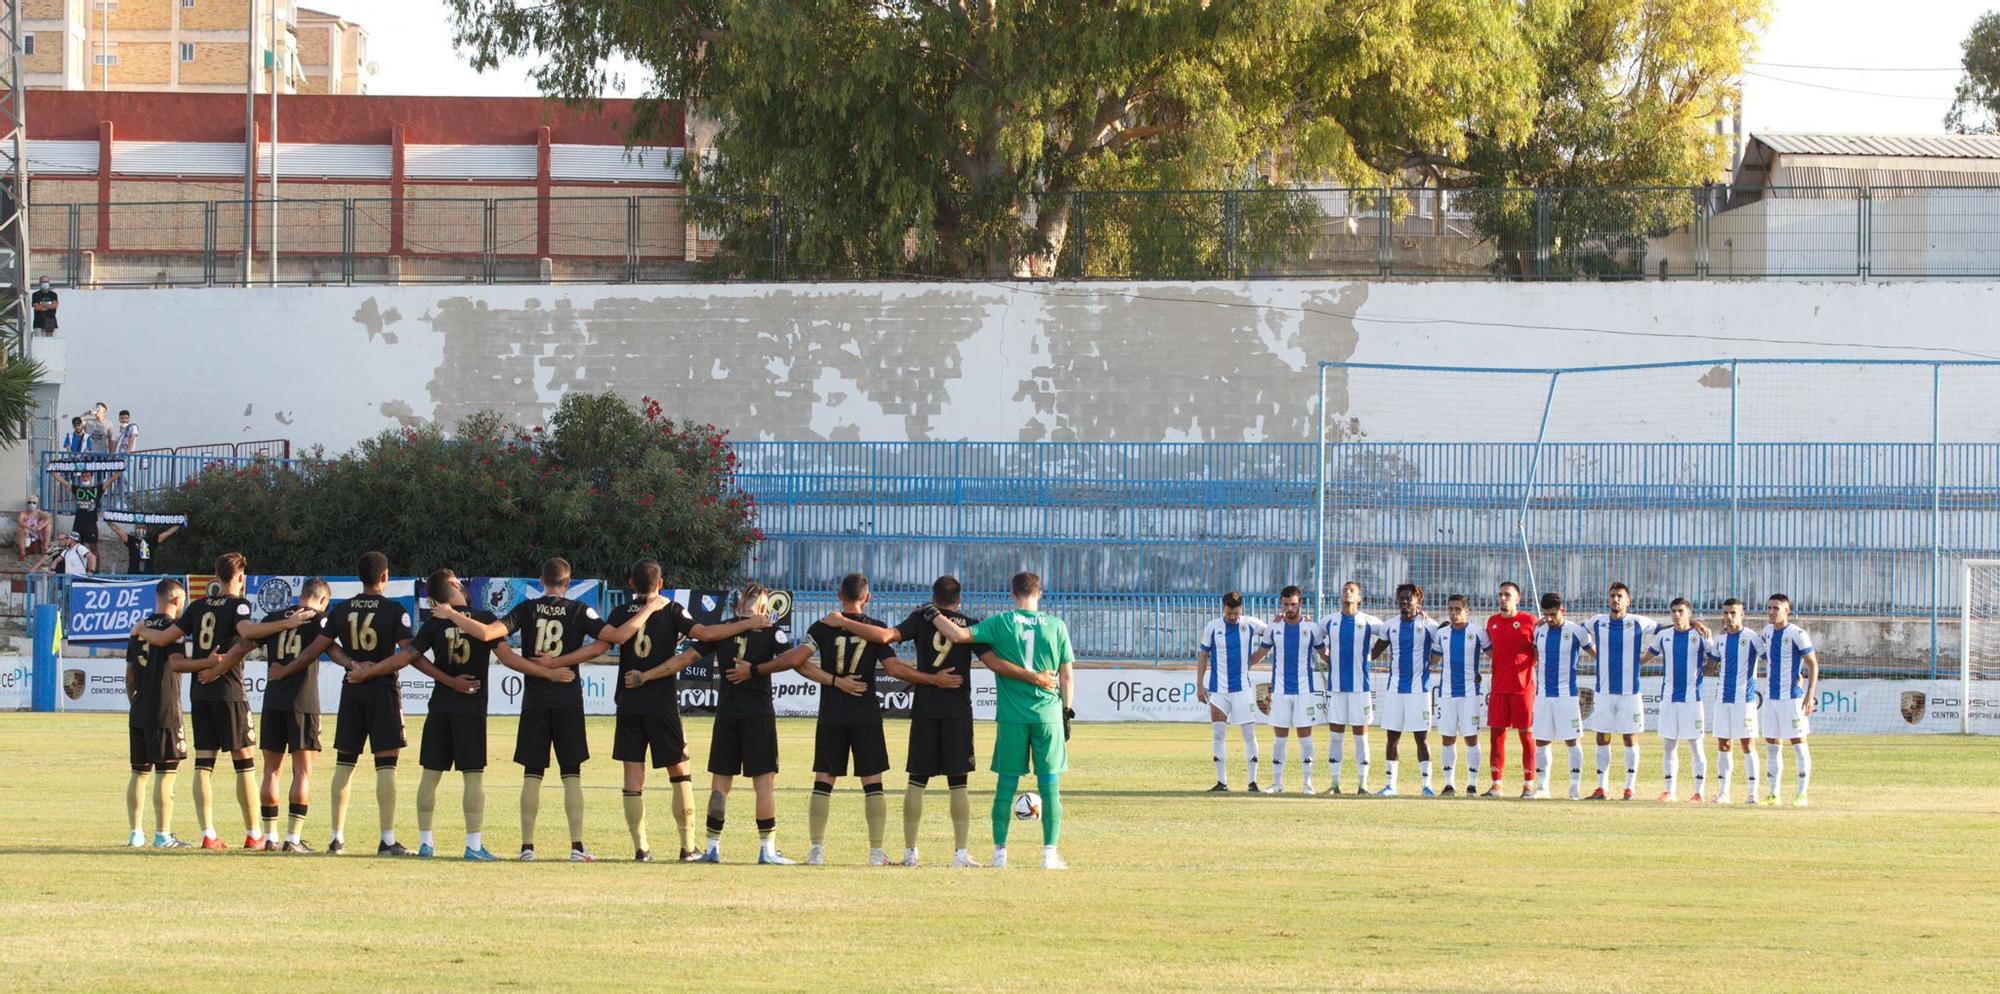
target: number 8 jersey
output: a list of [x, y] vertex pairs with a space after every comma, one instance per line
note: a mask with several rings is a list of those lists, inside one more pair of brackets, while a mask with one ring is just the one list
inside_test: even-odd
[[[594, 609], [583, 603], [563, 597], [544, 596], [520, 602], [502, 621], [509, 633], [521, 632], [521, 655], [528, 657], [557, 657], [574, 651], [599, 634], [606, 624]], [[525, 679], [522, 707], [583, 707], [583, 683], [579, 680], [561, 684], [534, 677]]]

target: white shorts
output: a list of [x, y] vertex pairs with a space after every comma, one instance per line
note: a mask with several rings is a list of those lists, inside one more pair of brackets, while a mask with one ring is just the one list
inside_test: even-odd
[[1427, 732], [1430, 727], [1430, 699], [1427, 693], [1388, 693], [1379, 722], [1385, 730], [1401, 732]]
[[1704, 738], [1706, 730], [1706, 718], [1702, 702], [1680, 702], [1663, 702], [1659, 723], [1659, 733], [1662, 739], [1699, 741]]
[[1371, 692], [1331, 692], [1327, 694], [1324, 719], [1328, 724], [1362, 727], [1375, 723], [1375, 709]]
[[1611, 695], [1599, 693], [1594, 696], [1594, 707], [1588, 722], [1588, 730], [1603, 734], [1634, 734], [1644, 731], [1644, 710], [1643, 699], [1640, 694]]
[[1581, 732], [1580, 702], [1577, 697], [1564, 697], [1554, 698], [1538, 696], [1535, 700], [1532, 736], [1537, 742], [1569, 741], [1577, 739]]
[[1208, 696], [1210, 706], [1221, 712], [1226, 722], [1233, 725], [1257, 723], [1264, 719], [1258, 707], [1254, 688], [1233, 692], [1225, 691], [1211, 692]]
[[1768, 698], [1762, 704], [1758, 712], [1761, 735], [1766, 738], [1777, 739], [1804, 738], [1810, 734], [1809, 719], [1803, 711], [1803, 698]]
[[1276, 728], [1295, 729], [1309, 729], [1318, 724], [1320, 709], [1317, 694], [1275, 694], [1270, 697], [1271, 709], [1268, 722]]
[[1482, 698], [1474, 696], [1458, 697], [1445, 697], [1440, 699], [1440, 707], [1436, 727], [1440, 734], [1455, 737], [1475, 738], [1483, 727], [1485, 716], [1485, 703]]
[[1733, 703], [1718, 703], [1716, 707], [1715, 720], [1712, 727], [1714, 735], [1719, 739], [1749, 739], [1757, 737], [1758, 725], [1758, 705], [1747, 702]]

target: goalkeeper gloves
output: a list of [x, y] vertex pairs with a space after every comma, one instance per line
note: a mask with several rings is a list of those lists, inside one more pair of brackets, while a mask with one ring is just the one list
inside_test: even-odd
[[1075, 709], [1068, 707], [1063, 708], [1063, 733], [1065, 742], [1069, 741], [1071, 734], [1071, 726], [1076, 714]]

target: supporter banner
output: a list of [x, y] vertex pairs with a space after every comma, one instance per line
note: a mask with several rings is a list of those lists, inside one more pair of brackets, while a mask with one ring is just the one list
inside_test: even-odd
[[[1956, 681], [1827, 680], [1820, 685], [1820, 709], [1811, 719], [1814, 734], [1917, 734], [1958, 732], [1961, 712], [1969, 707], [1973, 732], [2000, 736], [2000, 681], [1975, 681], [1969, 702]], [[1084, 669], [1076, 671], [1074, 704], [1079, 722], [1135, 721], [1207, 722], [1207, 707], [1196, 700], [1190, 673], [1154, 670]], [[122, 658], [64, 659], [59, 705], [69, 711], [123, 712], [128, 709]], [[815, 716], [822, 688], [793, 671], [773, 678], [774, 707], [780, 717]], [[581, 667], [587, 714], [614, 714], [615, 665], [594, 664]], [[0, 709], [26, 709], [29, 705], [29, 661], [22, 657], [0, 657]], [[512, 716], [520, 712], [521, 675], [495, 664], [489, 686], [489, 713]], [[405, 714], [426, 714], [433, 682], [412, 668], [400, 674]], [[972, 673], [976, 719], [993, 720], [995, 713], [995, 676], [979, 668]], [[337, 706], [343, 673], [330, 663], [321, 665], [319, 676], [322, 704], [329, 715]], [[261, 711], [266, 664], [253, 660], [244, 664], [245, 693], [255, 711]], [[893, 713], [908, 703], [892, 699], [885, 701]], [[682, 684], [683, 700], [698, 688]]]
[[123, 644], [129, 637], [132, 628], [154, 611], [155, 603], [154, 580], [120, 581], [100, 581], [80, 576], [71, 582], [63, 625], [63, 636], [69, 642], [92, 645]]

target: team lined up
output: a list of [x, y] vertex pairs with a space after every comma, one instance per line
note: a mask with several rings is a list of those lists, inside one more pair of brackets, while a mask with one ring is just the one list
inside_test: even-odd
[[[330, 853], [343, 853], [350, 786], [363, 750], [373, 753], [382, 856], [434, 856], [435, 789], [453, 768], [464, 776], [465, 860], [494, 861], [483, 840], [488, 670], [493, 659], [525, 676], [514, 761], [523, 768], [520, 860], [534, 860], [541, 790], [552, 756], [562, 784], [573, 862], [595, 861], [585, 844], [581, 767], [590, 757], [578, 665], [619, 650], [613, 758], [624, 764], [623, 805], [637, 860], [651, 861], [643, 795], [648, 767], [667, 770], [683, 862], [719, 862], [728, 796], [738, 775], [752, 778], [761, 864], [791, 864], [776, 846], [775, 776], [780, 768], [771, 676], [793, 668], [825, 688], [816, 727], [809, 864], [822, 862], [833, 786], [852, 766], [863, 785], [871, 864], [885, 865], [886, 801], [881, 782], [889, 762], [875, 682], [877, 668], [915, 685], [904, 801], [905, 865], [915, 866], [922, 805], [929, 778], [944, 776], [950, 789], [956, 866], [970, 866], [968, 777], [974, 765], [970, 667], [975, 658], [996, 673], [999, 711], [992, 771], [999, 775], [993, 806], [994, 866], [1004, 866], [1011, 809], [1020, 776], [1037, 773], [1043, 813], [1044, 867], [1063, 868], [1057, 851], [1072, 654], [1064, 623], [1039, 611], [1040, 580], [1029, 572], [1013, 579], [1015, 610], [978, 621], [958, 611], [960, 585], [948, 575], [933, 585], [933, 601], [892, 628], [865, 613], [871, 597], [865, 576], [849, 575], [837, 591], [842, 609], [813, 624], [797, 647], [771, 622], [768, 591], [751, 583], [733, 593], [730, 616], [715, 624], [697, 624], [680, 604], [664, 598], [658, 562], [643, 558], [630, 569], [631, 598], [602, 620], [592, 607], [567, 597], [571, 567], [559, 558], [541, 565], [542, 596], [525, 600], [503, 617], [468, 607], [464, 585], [450, 570], [437, 570], [424, 581], [431, 614], [413, 632], [407, 610], [387, 593], [388, 559], [372, 551], [359, 560], [362, 593], [329, 609], [330, 587], [318, 578], [304, 584], [298, 602], [255, 619], [244, 591], [245, 558], [232, 552], [217, 560], [215, 592], [190, 603], [178, 580], [156, 584], [157, 610], [134, 628], [128, 654], [132, 773], [126, 796], [131, 846], [146, 846], [139, 809], [152, 776], [156, 848], [189, 848], [170, 832], [173, 778], [186, 752], [180, 708], [180, 674], [189, 674], [200, 848], [222, 849], [213, 821], [212, 772], [220, 753], [232, 757], [248, 849], [311, 853], [301, 834], [309, 812], [310, 778], [321, 741], [317, 668], [324, 655], [346, 672], [337, 707]], [[691, 774], [676, 677], [703, 658], [716, 675], [705, 849], [695, 847]], [[418, 848], [410, 851], [396, 837], [398, 758], [406, 743], [397, 673], [411, 665], [434, 680], [419, 751]], [[260, 647], [269, 661], [260, 735], [255, 735], [241, 671], [243, 658]], [[281, 769], [291, 760], [288, 826], [281, 840], [276, 826]], [[898, 660], [892, 645], [913, 642], [915, 665]], [[265, 777], [256, 785], [253, 745], [263, 753]], [[519, 631], [519, 652], [505, 641]]]
[[[1791, 747], [1798, 776], [1794, 804], [1807, 805], [1811, 770], [1809, 717], [1815, 707], [1819, 662], [1810, 635], [1792, 621], [1790, 598], [1778, 593], [1767, 598], [1768, 627], [1761, 633], [1746, 628], [1742, 601], [1724, 601], [1719, 632], [1696, 619], [1688, 600], [1674, 598], [1668, 625], [1631, 612], [1632, 593], [1623, 582], [1609, 586], [1605, 611], [1580, 624], [1569, 620], [1560, 594], [1543, 594], [1539, 618], [1519, 609], [1520, 587], [1508, 581], [1497, 589], [1498, 610], [1482, 628], [1471, 625], [1469, 599], [1453, 593], [1443, 625], [1424, 612], [1422, 587], [1407, 583], [1396, 588], [1397, 615], [1386, 621], [1362, 610], [1362, 588], [1351, 581], [1342, 587], [1340, 611], [1315, 622], [1305, 615], [1298, 586], [1280, 592], [1280, 614], [1269, 623], [1244, 616], [1240, 594], [1225, 594], [1223, 616], [1207, 623], [1197, 654], [1197, 697], [1209, 705], [1217, 791], [1229, 790], [1225, 752], [1229, 724], [1241, 728], [1251, 792], [1259, 792], [1256, 725], [1267, 721], [1253, 670], [1269, 665], [1268, 722], [1275, 728], [1273, 792], [1283, 792], [1290, 737], [1301, 740], [1304, 793], [1315, 794], [1313, 727], [1324, 720], [1330, 730], [1331, 792], [1340, 794], [1346, 732], [1353, 732], [1360, 792], [1370, 791], [1369, 726], [1379, 722], [1387, 733], [1386, 784], [1377, 794], [1397, 796], [1401, 736], [1415, 738], [1424, 796], [1435, 795], [1428, 733], [1435, 727], [1443, 739], [1444, 797], [1457, 793], [1457, 745], [1466, 747], [1466, 796], [1476, 796], [1482, 726], [1493, 762], [1487, 797], [1500, 795], [1508, 731], [1518, 733], [1524, 769], [1522, 797], [1548, 798], [1551, 742], [1568, 745], [1571, 799], [1582, 799], [1582, 732], [1595, 733], [1597, 785], [1589, 799], [1608, 799], [1612, 736], [1622, 740], [1626, 773], [1621, 798], [1631, 800], [1637, 787], [1644, 716], [1641, 667], [1657, 665], [1666, 802], [1679, 799], [1679, 744], [1689, 744], [1696, 786], [1689, 800], [1730, 803], [1734, 748], [1744, 756], [1750, 804], [1778, 800], [1783, 742]], [[1579, 662], [1586, 654], [1596, 662], [1590, 719], [1582, 716], [1578, 679]], [[1705, 740], [1712, 729], [1718, 743], [1718, 771], [1711, 784]], [[1762, 790], [1752, 739], [1766, 742]], [[1386, 664], [1386, 680], [1379, 685], [1375, 664]]]

